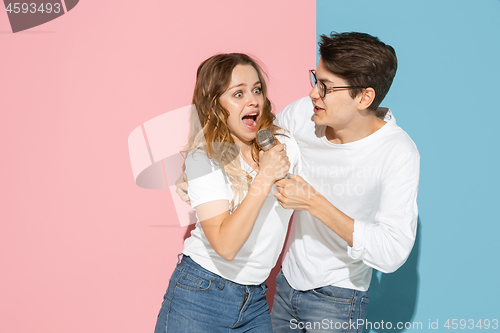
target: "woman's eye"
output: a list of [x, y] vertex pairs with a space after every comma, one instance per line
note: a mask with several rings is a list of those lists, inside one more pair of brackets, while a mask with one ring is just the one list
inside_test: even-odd
[[254, 91], [255, 94], [259, 94], [262, 93], [262, 88], [255, 88]]
[[242, 97], [242, 93], [240, 92], [238, 92], [234, 94], [234, 97], [238, 98]]

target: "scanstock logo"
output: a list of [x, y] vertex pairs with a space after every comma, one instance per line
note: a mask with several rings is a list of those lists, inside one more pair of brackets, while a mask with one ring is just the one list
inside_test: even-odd
[[35, 27], [55, 19], [63, 15], [71, 10], [78, 4], [79, 0], [27, 0], [23, 2], [23, 0], [4, 0], [5, 6], [13, 33], [21, 31]]

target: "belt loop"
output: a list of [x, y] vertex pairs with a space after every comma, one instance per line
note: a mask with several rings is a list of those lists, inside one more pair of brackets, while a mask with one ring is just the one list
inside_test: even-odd
[[219, 284], [217, 288], [219, 290], [223, 290], [225, 286], [225, 280], [224, 278], [220, 278]]
[[181, 256], [183, 256], [183, 253], [179, 253], [181, 254], [178, 254], [178, 260], [177, 265], [180, 264], [181, 260]]

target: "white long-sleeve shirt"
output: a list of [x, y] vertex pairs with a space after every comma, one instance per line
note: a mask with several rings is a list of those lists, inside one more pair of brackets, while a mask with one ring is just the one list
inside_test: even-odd
[[302, 98], [286, 107], [277, 117], [277, 124], [288, 130], [298, 144], [303, 161], [303, 177], [332, 204], [354, 220], [353, 248], [344, 240], [323, 223], [305, 210], [297, 211], [294, 218], [294, 227], [282, 266], [285, 277], [295, 290], [308, 290], [329, 285], [367, 291], [371, 280], [372, 267], [384, 272], [393, 272], [403, 264], [409, 256], [415, 240], [418, 214], [416, 199], [418, 190], [420, 157], [416, 146], [409, 136], [398, 126], [391, 112], [387, 113], [384, 126], [374, 133], [360, 140], [344, 144], [335, 144], [328, 141], [325, 136], [326, 126], [316, 126], [312, 120], [313, 106], [310, 98]]

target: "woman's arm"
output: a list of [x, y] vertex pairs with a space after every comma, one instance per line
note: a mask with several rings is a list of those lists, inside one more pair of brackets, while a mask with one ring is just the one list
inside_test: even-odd
[[206, 237], [216, 252], [223, 258], [227, 260], [233, 260], [236, 255], [248, 238], [252, 230], [258, 215], [275, 181], [284, 177], [290, 168], [290, 164], [286, 155], [283, 144], [279, 144], [266, 152], [260, 152], [259, 159], [259, 172], [250, 186], [244, 199], [233, 213], [229, 214], [229, 204], [227, 200], [218, 200], [205, 203], [195, 207], [195, 209]]

